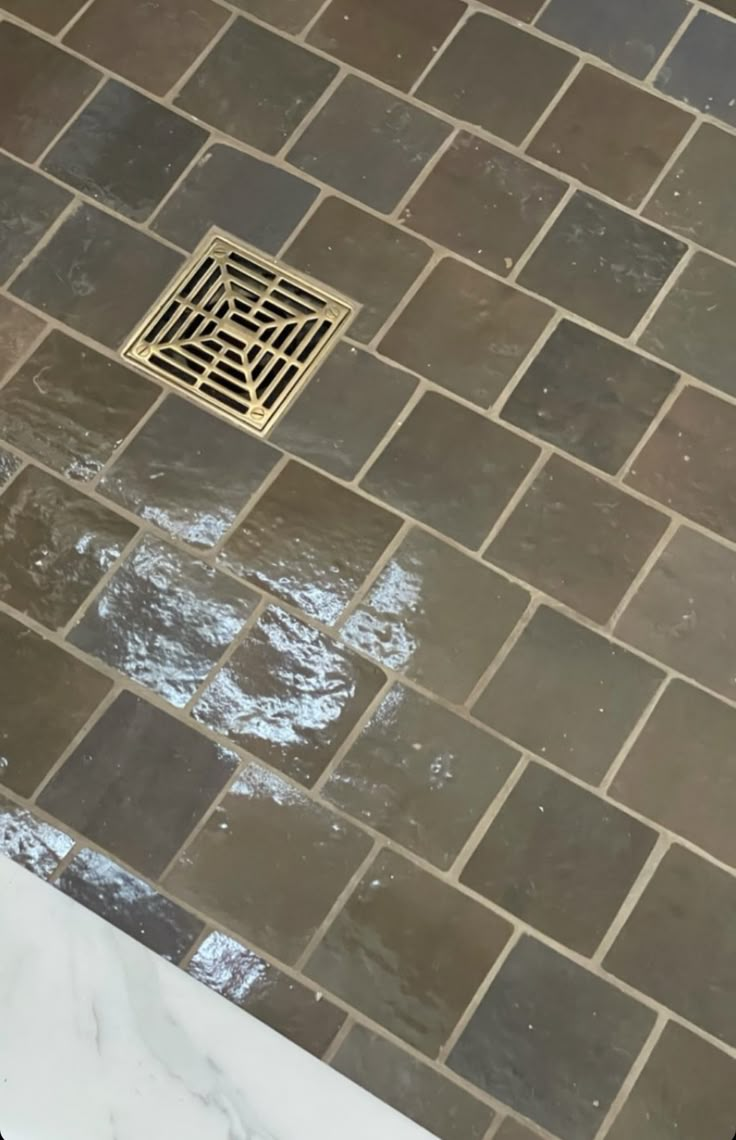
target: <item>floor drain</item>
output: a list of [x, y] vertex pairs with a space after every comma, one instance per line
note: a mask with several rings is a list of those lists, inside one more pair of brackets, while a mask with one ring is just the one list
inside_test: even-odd
[[348, 303], [256, 253], [221, 236], [215, 236], [191, 258], [161, 300], [150, 311], [124, 349], [123, 355], [144, 369], [254, 431], [263, 432], [269, 427], [335, 343], [352, 310]]

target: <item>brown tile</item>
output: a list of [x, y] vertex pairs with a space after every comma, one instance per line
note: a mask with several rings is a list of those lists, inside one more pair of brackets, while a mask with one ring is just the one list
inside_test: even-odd
[[308, 786], [313, 784], [384, 683], [383, 672], [288, 613], [270, 606], [203, 694], [194, 710], [195, 718], [217, 732], [227, 736], [253, 754]]
[[512, 1118], [507, 1117], [504, 1121], [496, 1136], [495, 1140], [540, 1140], [540, 1134], [534, 1131]]
[[211, 0], [129, 0], [122, 5], [116, 0], [95, 0], [64, 38], [70, 47], [139, 85], [161, 95], [165, 94], [195, 60], [225, 23], [229, 13]]
[[221, 131], [268, 153], [278, 152], [338, 72], [336, 64], [312, 53], [305, 48], [244, 19], [238, 19], [225, 33], [187, 82], [175, 102], [191, 114]]
[[257, 18], [289, 32], [296, 33], [300, 32], [324, 4], [324, 0], [231, 0], [231, 6], [253, 15]]
[[590, 320], [623, 336], [628, 335], [643, 316], [685, 253], [685, 245], [673, 237], [606, 203], [578, 191], [564, 208], [520, 274], [519, 280], [522, 285]]
[[452, 129], [447, 123], [394, 95], [354, 75], [347, 76], [289, 151], [288, 160], [303, 171], [377, 210], [387, 212], [395, 207]]
[[732, 699], [736, 698], [736, 678], [733, 665], [733, 647], [736, 637], [736, 617], [731, 602], [736, 581], [736, 556], [733, 551], [687, 528], [681, 528], [670, 542], [628, 605], [616, 627], [617, 636]]
[[430, 256], [430, 250], [422, 241], [338, 198], [327, 198], [319, 207], [283, 255], [285, 260], [357, 301], [361, 307], [350, 327], [350, 335], [361, 342], [368, 342], [380, 328], [424, 267]]
[[25, 354], [44, 328], [44, 324], [41, 319], [6, 297], [0, 295], [0, 378], [11, 370]]
[[396, 551], [371, 590], [344, 626], [344, 639], [379, 662], [455, 702], [463, 701], [511, 632], [529, 602], [525, 591], [422, 530], [413, 530]]
[[525, 440], [463, 406], [431, 391], [423, 396], [363, 478], [361, 486], [392, 506], [472, 548], [480, 545], [537, 458], [538, 449]]
[[253, 584], [302, 609], [306, 614], [327, 624], [334, 623], [400, 528], [402, 520], [353, 491], [302, 465], [291, 462], [280, 473], [227, 541], [219, 560], [226, 568]]
[[501, 741], [412, 690], [398, 684], [392, 688], [326, 784], [322, 794], [338, 807], [443, 869], [448, 869], [519, 759], [519, 755]]
[[309, 33], [309, 42], [333, 56], [395, 87], [408, 90], [429, 63], [466, 10], [466, 5], [459, 0], [406, 0], [398, 6], [394, 0], [332, 0]]
[[241, 944], [221, 933], [213, 932], [201, 945], [187, 967], [189, 974], [302, 1048], [318, 1057], [323, 1054], [344, 1022], [346, 1014], [319, 993], [297, 981]]
[[621, 991], [545, 945], [525, 936], [506, 959], [452, 1052], [448, 1062], [451, 1068], [501, 1101], [566, 1140], [592, 1140], [653, 1026], [655, 1014]]
[[372, 847], [370, 838], [284, 779], [254, 762], [247, 765], [230, 791], [167, 877], [167, 885], [180, 899], [206, 911], [213, 918], [287, 962], [292, 962], [298, 957]]
[[39, 797], [39, 806], [146, 875], [156, 875], [164, 869], [235, 770], [239, 759], [234, 753], [210, 741], [186, 725], [128, 692], [119, 695], [48, 783]]
[[593, 954], [631, 889], [655, 843], [657, 833], [605, 801], [538, 764], [529, 765], [469, 859], [460, 877], [464, 884], [551, 937], [583, 955]]
[[348, 343], [341, 343], [335, 348], [271, 434], [271, 441], [341, 479], [352, 480], [399, 415], [416, 387], [416, 380], [405, 372]]
[[457, 118], [478, 125], [511, 142], [520, 143], [553, 98], [576, 62], [574, 55], [515, 26], [476, 11], [440, 55], [418, 89], [418, 97]]
[[574, 322], [562, 320], [524, 373], [504, 405], [502, 417], [517, 426], [600, 469], [615, 474], [633, 450], [677, 381], [676, 373]]
[[656, 86], [670, 96], [714, 117], [720, 118], [732, 126], [736, 126], [736, 102], [734, 80], [734, 59], [736, 55], [736, 24], [731, 20], [724, 20], [712, 12], [700, 9], [665, 59], [654, 81]]
[[601, 624], [609, 618], [666, 529], [668, 518], [645, 504], [560, 457], [552, 456], [485, 553], [488, 559]]
[[426, 1054], [435, 1056], [508, 939], [512, 929], [505, 920], [471, 898], [389, 850], [379, 854], [309, 959], [304, 971], [323, 986]]
[[496, 10], [511, 16], [519, 21], [532, 22], [545, 0], [480, 0], [480, 2]]
[[0, 612], [0, 653], [3, 663], [3, 682], [0, 690], [0, 782], [21, 796], [30, 797], [48, 771], [85, 723], [111, 687], [110, 681], [5, 614]]
[[534, 299], [491, 277], [448, 257], [437, 265], [380, 342], [380, 351], [440, 385], [487, 408], [502, 390], [541, 333], [551, 315], [551, 310]]
[[333, 1068], [442, 1140], [482, 1140], [494, 1116], [492, 1109], [445, 1076], [379, 1035], [360, 1025], [354, 1025], [331, 1062]]
[[145, 536], [127, 558], [69, 634], [70, 642], [159, 694], [176, 707], [183, 707], [239, 632], [257, 602], [256, 594], [205, 564], [150, 536]]
[[277, 460], [279, 454], [268, 445], [198, 408], [188, 401], [169, 396], [117, 458], [100, 483], [101, 492], [140, 517], [192, 545], [207, 548], [219, 541]]
[[604, 961], [605, 969], [730, 1045], [736, 1044], [736, 978], [734, 971], [736, 940], [733, 917], [736, 900], [736, 880], [732, 875], [676, 844], [668, 851]]
[[634, 207], [638, 205], [662, 170], [693, 120], [693, 116], [673, 104], [660, 99], [606, 71], [587, 65], [582, 70], [546, 119], [527, 150], [531, 155], [617, 200]]
[[3, 10], [41, 28], [50, 33], [58, 33], [83, 6], [86, 0], [4, 0]]
[[66, 894], [156, 953], [175, 963], [181, 959], [202, 931], [204, 923], [158, 892], [149, 884], [133, 875], [99, 852], [83, 848], [65, 868], [57, 882], [58, 887]]
[[0, 250], [0, 280], [5, 280], [14, 272], [71, 200], [69, 193], [34, 170], [0, 153], [0, 232], [2, 239]]
[[21, 458], [0, 447], [0, 488], [8, 482], [21, 466]]
[[80, 204], [73, 214], [67, 217], [50, 240], [14, 281], [11, 292], [37, 308], [111, 348], [116, 348], [150, 306], [180, 266], [182, 259], [179, 254], [122, 221], [91, 206]]
[[562, 196], [566, 185], [550, 174], [495, 146], [466, 132], [461, 131], [421, 185], [402, 213], [401, 220], [412, 229], [501, 275], [506, 275], [537, 233]]
[[0, 499], [0, 599], [53, 629], [65, 625], [135, 534], [135, 527], [129, 522], [35, 468], [27, 467], [16, 478]]
[[530, 750], [583, 779], [595, 784], [604, 776], [654, 693], [663, 676], [653, 665], [544, 605], [538, 610], [473, 707], [473, 715]]
[[0, 146], [28, 161], [36, 159], [93, 90], [100, 77], [96, 70], [44, 40], [4, 20], [0, 26]]
[[669, 1140], [674, 1136], [702, 1136], [714, 1140], [731, 1140], [736, 1116], [736, 1061], [681, 1025], [669, 1021], [622, 1108], [606, 1136], [606, 1140]]
[[12, 860], [43, 879], [49, 879], [64, 857], [74, 845], [74, 840], [63, 832], [35, 816], [26, 808], [0, 795], [0, 855]]
[[98, 353], [59, 331], [53, 330], [0, 393], [0, 414], [3, 438], [28, 454], [65, 475], [81, 480], [93, 478], [159, 395], [160, 389], [121, 364]]

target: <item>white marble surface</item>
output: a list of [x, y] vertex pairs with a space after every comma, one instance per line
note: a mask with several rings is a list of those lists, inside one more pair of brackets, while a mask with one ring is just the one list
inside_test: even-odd
[[4, 1140], [430, 1140], [429, 1134], [229, 1003], [23, 869], [0, 856], [0, 1133]]

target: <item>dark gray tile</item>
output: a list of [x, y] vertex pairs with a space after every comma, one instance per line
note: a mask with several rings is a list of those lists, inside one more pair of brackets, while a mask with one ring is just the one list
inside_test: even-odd
[[70, 194], [35, 171], [0, 153], [0, 280], [6, 280], [30, 252], [71, 199]]
[[324, 0], [232, 0], [232, 6], [286, 31], [294, 33], [300, 32], [323, 5]]
[[551, 0], [537, 21], [537, 26], [550, 34], [606, 61], [618, 69], [642, 79], [646, 76], [690, 10], [687, 0], [619, 0], [614, 5], [605, 0]]
[[10, 859], [43, 879], [49, 879], [63, 859], [74, 845], [74, 840], [68, 835], [33, 815], [31, 811], [0, 794], [0, 855]]
[[655, 79], [655, 85], [668, 94], [732, 125], [736, 125], [736, 23], [701, 9], [678, 41], [662, 65]]
[[0, 378], [10, 371], [25, 354], [44, 329], [44, 322], [36, 315], [4, 296], [0, 296]]

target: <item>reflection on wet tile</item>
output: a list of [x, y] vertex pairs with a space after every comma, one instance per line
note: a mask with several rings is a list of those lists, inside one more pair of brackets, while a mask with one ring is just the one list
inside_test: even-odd
[[70, 619], [105, 572], [119, 556], [135, 533], [135, 527], [129, 522], [35, 468], [27, 467], [16, 478], [0, 499], [0, 599], [53, 629], [62, 626]]
[[449, 1035], [472, 996], [512, 933], [508, 923], [489, 909], [391, 851], [379, 854], [309, 959], [305, 971], [312, 978], [421, 1051], [434, 1057]]
[[82, 480], [93, 478], [159, 395], [160, 389], [121, 364], [102, 355], [57, 330], [53, 330], [0, 393], [0, 420], [2, 435], [9, 442], [45, 464], [70, 477]]
[[381, 1036], [360, 1025], [354, 1025], [331, 1062], [332, 1067], [442, 1140], [482, 1140], [494, 1116], [492, 1109], [478, 1100], [460, 1086]]
[[33, 815], [27, 808], [17, 804], [0, 794], [0, 855], [9, 858], [44, 879], [48, 879], [56, 869], [62, 859], [72, 848], [74, 840], [63, 832]]
[[72, 198], [67, 192], [35, 171], [0, 153], [0, 231], [2, 238], [0, 249], [0, 280], [6, 280], [41, 238]]
[[186, 969], [189, 974], [316, 1057], [323, 1054], [344, 1022], [346, 1014], [318, 992], [297, 981], [241, 944], [221, 933], [215, 931], [202, 943]]
[[397, 685], [390, 691], [325, 786], [323, 794], [337, 806], [443, 869], [450, 867], [456, 855], [518, 761], [519, 754], [499, 740], [410, 689]]
[[102, 854], [89, 849], [82, 849], [63, 871], [57, 882], [59, 889], [144, 945], [172, 962], [178, 962], [202, 931], [204, 923], [161, 894], [147, 883], [133, 875]]
[[3, 10], [41, 28], [50, 33], [55, 33], [61, 30], [83, 6], [86, 0], [4, 0]]
[[39, 806], [146, 875], [156, 875], [162, 871], [236, 769], [239, 759], [232, 751], [219, 746], [186, 725], [126, 691], [114, 701], [53, 777], [40, 796]]
[[507, 958], [452, 1052], [448, 1063], [452, 1069], [543, 1127], [568, 1140], [592, 1140], [653, 1026], [655, 1014], [626, 994], [545, 945], [525, 935]]
[[385, 666], [403, 674], [451, 700], [462, 702], [511, 632], [529, 602], [525, 591], [444, 543], [421, 531], [412, 531], [396, 551], [372, 589], [344, 626], [344, 639]]
[[323, 5], [325, 0], [231, 0], [232, 6], [286, 31], [294, 33], [300, 32]]
[[0, 296], [0, 379], [8, 372], [27, 351], [43, 330], [44, 325], [40, 318], [4, 296]]
[[401, 521], [398, 517], [320, 474], [292, 461], [277, 477], [227, 541], [219, 560], [231, 571], [257, 586], [301, 608], [306, 614], [327, 624], [333, 624], [400, 528]]
[[278, 454], [265, 443], [184, 400], [169, 396], [117, 458], [100, 483], [101, 492], [137, 515], [194, 546], [209, 548], [220, 540], [278, 458]]
[[318, 777], [384, 683], [383, 672], [283, 610], [269, 607], [204, 693], [193, 711], [196, 719], [309, 787]]
[[3, 448], [0, 448], [0, 487], [2, 487], [17, 471], [21, 465], [21, 459]]
[[176, 707], [183, 707], [238, 633], [258, 600], [251, 591], [216, 571], [211, 566], [151, 537], [145, 537], [135, 548], [68, 636], [72, 643], [159, 694]]
[[663, 63], [655, 80], [656, 86], [671, 96], [732, 125], [736, 125], [736, 73], [734, 67], [736, 56], [736, 24], [702, 9], [685, 31]]
[[44, 160], [43, 168], [79, 190], [128, 217], [143, 222], [181, 174], [208, 136], [204, 130], [121, 83], [110, 79], [74, 121]]
[[372, 847], [370, 838], [287, 781], [255, 763], [248, 766], [167, 877], [167, 886], [182, 900], [203, 909], [236, 932], [286, 962], [294, 962]]

